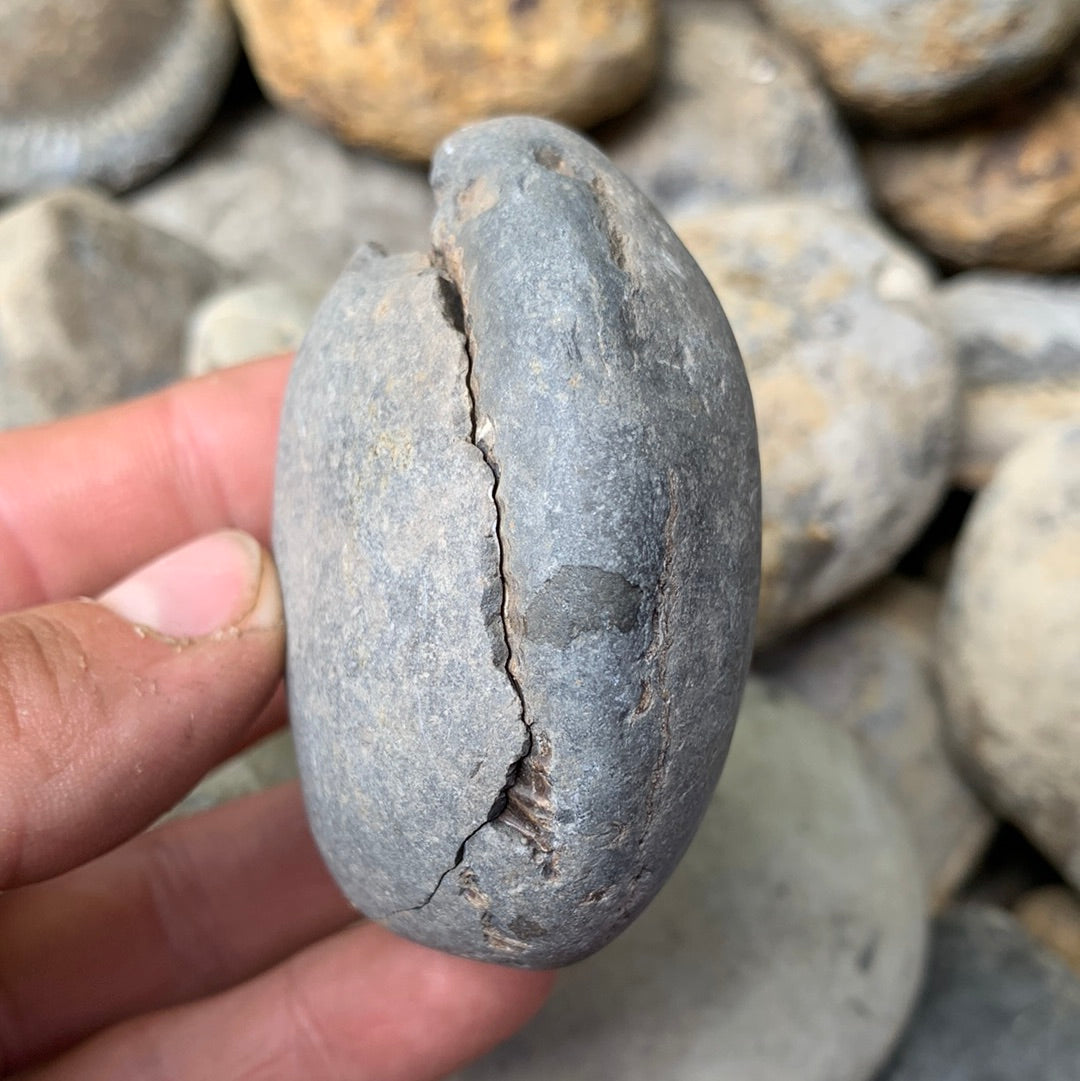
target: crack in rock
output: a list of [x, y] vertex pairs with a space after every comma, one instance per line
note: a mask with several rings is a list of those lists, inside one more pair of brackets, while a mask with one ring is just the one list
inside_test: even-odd
[[[466, 358], [465, 388], [469, 401], [469, 441], [479, 452], [492, 477], [491, 494], [495, 515], [495, 538], [498, 551], [498, 573], [500, 592], [499, 616], [504, 649], [502, 667], [519, 705], [519, 716], [525, 736], [521, 753], [508, 767], [504, 784], [496, 796], [484, 820], [462, 840], [452, 864], [441, 875], [425, 900], [400, 912], [420, 910], [431, 902], [446, 878], [463, 863], [468, 842], [482, 830], [499, 819], [508, 808], [513, 790], [521, 778], [523, 769], [535, 746], [531, 722], [527, 719], [526, 706], [523, 690], [514, 673], [514, 656], [510, 640], [507, 607], [508, 588], [505, 560], [505, 547], [502, 535], [502, 509], [499, 498], [500, 472], [486, 441], [478, 435], [478, 420], [475, 384], [473, 343], [466, 326], [462, 298], [454, 282], [444, 273], [440, 273], [439, 281], [446, 321], [461, 334]], [[394, 912], [383, 918], [389, 918], [400, 913]]]

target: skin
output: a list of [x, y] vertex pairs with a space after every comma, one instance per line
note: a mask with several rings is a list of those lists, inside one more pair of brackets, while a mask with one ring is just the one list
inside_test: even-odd
[[412, 1081], [439, 1077], [507, 1037], [540, 1007], [553, 974], [505, 969], [436, 953], [357, 918], [326, 872], [309, 835], [296, 785], [288, 785], [143, 833], [207, 769], [282, 722], [283, 629], [275, 574], [264, 550], [255, 587], [228, 621], [229, 633], [168, 638], [138, 629], [105, 604], [89, 600], [163, 553], [219, 529], [240, 529], [267, 543], [277, 419], [290, 359], [284, 356], [225, 371], [104, 412], [44, 427], [0, 434], [0, 917], [0, 1075], [39, 1079], [214, 1078]]

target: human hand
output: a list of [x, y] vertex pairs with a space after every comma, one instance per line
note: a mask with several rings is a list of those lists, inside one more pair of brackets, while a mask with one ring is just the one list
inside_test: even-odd
[[[440, 1076], [506, 1037], [538, 1008], [553, 978], [440, 955], [357, 918], [324, 870], [306, 826], [297, 786], [288, 785], [143, 833], [209, 769], [280, 722], [284, 633], [276, 573], [260, 542], [267, 542], [277, 421], [289, 358], [276, 358], [217, 374], [93, 416], [0, 436], [0, 1075], [25, 1068], [33, 1079], [330, 1079], [402, 1081]], [[177, 546], [183, 546], [118, 588], [111, 585]]]

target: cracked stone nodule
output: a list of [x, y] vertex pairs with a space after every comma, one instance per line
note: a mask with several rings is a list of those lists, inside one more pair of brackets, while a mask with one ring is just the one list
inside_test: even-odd
[[360, 251], [325, 299], [294, 365], [281, 423], [273, 537], [285, 591], [290, 705], [305, 799], [316, 839], [337, 881], [361, 911], [409, 938], [461, 955], [523, 967], [547, 968], [576, 961], [611, 941], [646, 906], [673, 870], [698, 827], [726, 755], [749, 661], [759, 577], [760, 483], [753, 412], [745, 372], [724, 314], [702, 273], [651, 205], [590, 143], [549, 121], [513, 117], [469, 126], [443, 142], [431, 175], [437, 201], [432, 254], [385, 257], [370, 248]]

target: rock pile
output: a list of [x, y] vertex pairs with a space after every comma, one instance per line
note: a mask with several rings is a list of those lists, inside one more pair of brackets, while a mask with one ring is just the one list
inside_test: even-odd
[[[718, 293], [744, 357], [758, 418], [764, 512], [763, 576], [755, 665], [726, 771], [685, 860], [645, 915], [608, 948], [567, 972], [553, 1001], [529, 1029], [461, 1077], [629, 1078], [868, 1081], [1077, 1075], [1080, 1045], [1080, 326], [1080, 6], [1068, 0], [909, 0], [900, 19], [892, 0], [516, 0], [471, 6], [434, 3], [235, 0], [236, 20], [221, 0], [12, 0], [0, 14], [0, 428], [42, 422], [258, 355], [296, 347], [320, 297], [362, 243], [397, 252], [426, 248], [433, 196], [419, 162], [460, 121], [516, 110], [590, 126], [602, 149], [665, 214]], [[295, 765], [286, 736], [206, 780], [181, 813], [293, 776]], [[986, 848], [1003, 822], [1050, 863], [1037, 881], [1021, 860], [990, 890]], [[235, 23], [269, 103], [242, 73], [225, 98], [237, 50]], [[465, 210], [484, 214], [482, 191]]]

